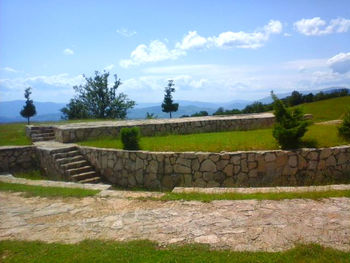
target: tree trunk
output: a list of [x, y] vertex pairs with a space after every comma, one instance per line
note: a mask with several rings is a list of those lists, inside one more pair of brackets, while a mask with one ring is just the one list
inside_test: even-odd
[[27, 117], [27, 121], [28, 125], [30, 124], [30, 120], [29, 122], [30, 117]]
[[169, 112], [170, 114], [170, 118], [172, 118], [172, 116], [171, 112]]

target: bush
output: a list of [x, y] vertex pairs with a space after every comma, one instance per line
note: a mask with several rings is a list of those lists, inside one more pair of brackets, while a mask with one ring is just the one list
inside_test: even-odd
[[272, 97], [274, 101], [274, 114], [276, 119], [273, 131], [273, 135], [276, 139], [283, 149], [287, 149], [296, 148], [300, 145], [301, 139], [307, 131], [307, 127], [309, 123], [303, 119], [303, 114], [300, 109], [295, 109], [293, 110], [287, 109], [283, 102], [277, 98], [277, 96], [272, 93]]
[[121, 140], [123, 145], [123, 149], [126, 150], [139, 150], [140, 148], [139, 144], [140, 136], [140, 129], [137, 127], [133, 127], [131, 128], [122, 128], [121, 131]]
[[345, 138], [346, 139], [350, 139], [350, 107], [347, 112], [346, 112], [341, 125], [338, 129], [339, 135]]

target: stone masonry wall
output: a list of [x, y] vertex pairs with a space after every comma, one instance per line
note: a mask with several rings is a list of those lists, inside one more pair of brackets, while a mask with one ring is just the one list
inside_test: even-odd
[[199, 187], [226, 187], [239, 186], [243, 187], [262, 186], [285, 186], [314, 184], [324, 182], [338, 183], [350, 177], [350, 146], [341, 146], [332, 148], [314, 149], [304, 149], [288, 151], [230, 152], [215, 153], [189, 152], [182, 153], [160, 152], [128, 151], [96, 148], [92, 147], [81, 147], [81, 151], [107, 182], [124, 187], [144, 187], [150, 189], [171, 189], [176, 186]]
[[0, 172], [16, 172], [29, 170], [37, 168], [37, 163], [36, 150], [34, 146], [4, 146], [0, 148]]
[[57, 125], [55, 128], [55, 134], [56, 140], [64, 143], [80, 141], [90, 138], [102, 136], [117, 136], [123, 127], [131, 127], [135, 126], [139, 127], [143, 136], [152, 136], [162, 134], [184, 134], [210, 132], [241, 130], [246, 130], [271, 127], [274, 122], [274, 115], [270, 113], [262, 113], [260, 114], [253, 114], [229, 116], [213, 116], [189, 118], [167, 119], [144, 120], [134, 121], [112, 121], [106, 122], [84, 123]]
[[61, 170], [54, 158], [52, 152], [52, 150], [40, 147], [37, 147], [37, 153], [39, 165], [41, 169], [41, 170], [46, 177], [51, 180], [65, 181], [69, 181], [67, 177], [65, 175]]

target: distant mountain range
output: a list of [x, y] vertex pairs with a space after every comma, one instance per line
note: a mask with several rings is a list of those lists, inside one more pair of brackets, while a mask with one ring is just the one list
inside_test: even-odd
[[[179, 103], [179, 110], [173, 114], [173, 117], [179, 117], [183, 115], [190, 115], [200, 111], [206, 111], [210, 114], [214, 113], [220, 106], [226, 109], [241, 109], [255, 101], [239, 100], [235, 100], [223, 103], [217, 102], [213, 103], [209, 102], [191, 101], [180, 100], [176, 103]], [[34, 102], [38, 114], [31, 119], [34, 121], [57, 121], [61, 120], [61, 115], [60, 109], [65, 107], [66, 103], [42, 102]], [[24, 122], [25, 120], [19, 113], [24, 104], [24, 100], [17, 100], [11, 101], [0, 102], [0, 123], [19, 122]], [[152, 113], [159, 118], [166, 118], [170, 115], [161, 111], [161, 102], [158, 103], [138, 103], [135, 108], [129, 111], [127, 115], [128, 119], [144, 119], [147, 112]], [[301, 94], [316, 93], [322, 91], [327, 93], [343, 87], [333, 87], [328, 89], [307, 91], [300, 91]], [[264, 103], [268, 103], [272, 102], [271, 97], [266, 97], [257, 101]], [[280, 99], [290, 95], [292, 93], [286, 93], [277, 95]]]

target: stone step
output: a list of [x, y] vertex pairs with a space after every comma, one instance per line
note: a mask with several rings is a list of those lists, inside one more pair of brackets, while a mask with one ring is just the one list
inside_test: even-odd
[[93, 166], [88, 165], [86, 166], [81, 167], [77, 168], [69, 169], [66, 170], [66, 174], [69, 176], [72, 176], [77, 174], [89, 172], [93, 171], [95, 170], [91, 167]]
[[55, 137], [55, 135], [52, 131], [51, 133], [42, 133], [32, 134], [31, 136], [32, 138], [43, 137]]
[[50, 128], [44, 128], [42, 129], [38, 129], [34, 130], [32, 129], [30, 130], [31, 134], [34, 134], [46, 132], [54, 132], [54, 129]]
[[89, 171], [91, 172], [82, 173], [71, 176], [71, 179], [74, 181], [79, 181], [91, 178], [98, 177], [95, 171]]
[[65, 170], [71, 169], [78, 168], [85, 166], [87, 166], [89, 163], [85, 160], [80, 161], [72, 162], [61, 165], [61, 167]]
[[39, 137], [35, 138], [32, 138], [32, 142], [44, 141], [55, 140], [55, 137]]
[[31, 130], [49, 129], [54, 129], [54, 126], [33, 126], [32, 125]]
[[70, 152], [71, 151], [75, 151], [79, 149], [75, 146], [70, 146], [72, 147], [58, 148], [51, 151], [51, 154], [64, 153]]
[[61, 165], [64, 164], [72, 162], [80, 161], [85, 160], [83, 156], [81, 155], [76, 155], [72, 157], [63, 158], [59, 159], [56, 159], [56, 162]]
[[57, 153], [52, 156], [56, 159], [60, 159], [64, 158], [73, 157], [77, 155], [80, 155], [80, 152], [77, 150], [73, 151], [68, 151], [70, 152]]
[[93, 177], [91, 178], [85, 179], [77, 182], [81, 183], [98, 183], [102, 180], [101, 179], [100, 177]]

